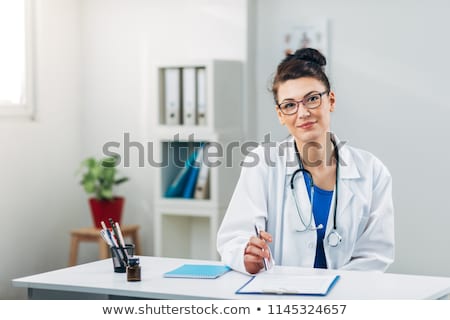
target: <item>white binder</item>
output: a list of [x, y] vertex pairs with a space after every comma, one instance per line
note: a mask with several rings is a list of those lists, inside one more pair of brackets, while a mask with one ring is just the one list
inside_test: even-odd
[[[198, 175], [194, 193], [194, 198], [197, 199], [208, 199], [209, 197], [209, 167], [205, 164], [204, 160], [204, 156], [202, 154], [202, 156], [199, 160], [201, 161], [200, 166], [199, 173]], [[206, 144], [203, 148], [203, 149], [207, 147]]]
[[184, 125], [195, 125], [197, 120], [196, 103], [196, 72], [195, 68], [182, 68], [183, 93], [182, 98], [183, 122]]
[[165, 85], [164, 89], [165, 97], [165, 121], [167, 125], [176, 125], [180, 124], [181, 105], [180, 102], [180, 70], [177, 68], [168, 68], [164, 70], [164, 75]]
[[198, 68], [197, 71], [197, 121], [198, 125], [206, 125], [207, 110], [206, 79], [206, 69], [204, 68]]

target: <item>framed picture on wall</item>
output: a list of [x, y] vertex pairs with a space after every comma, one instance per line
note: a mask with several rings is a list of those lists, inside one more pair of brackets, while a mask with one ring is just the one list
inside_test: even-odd
[[300, 19], [298, 24], [293, 25], [287, 29], [284, 35], [283, 52], [284, 55], [293, 54], [298, 49], [309, 47], [317, 49], [326, 57], [328, 57], [328, 22], [326, 18], [320, 18], [314, 19], [308, 18], [310, 19]]

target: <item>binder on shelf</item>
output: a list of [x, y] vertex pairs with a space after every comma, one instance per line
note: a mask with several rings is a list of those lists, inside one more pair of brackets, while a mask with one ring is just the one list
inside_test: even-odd
[[193, 198], [194, 196], [195, 188], [198, 176], [200, 170], [200, 166], [203, 161], [202, 162], [203, 154], [203, 144], [198, 151], [195, 160], [191, 165], [191, 166], [189, 170], [188, 178], [184, 188], [183, 195], [184, 198]]
[[177, 175], [175, 179], [173, 181], [169, 186], [164, 196], [167, 197], [182, 197], [187, 183], [190, 176], [190, 171], [194, 162], [196, 159], [197, 152], [193, 151], [186, 162], [184, 166]]
[[207, 110], [206, 81], [206, 69], [204, 68], [197, 68], [196, 70], [197, 90], [197, 121], [198, 125], [206, 125]]
[[197, 199], [208, 199], [209, 197], [209, 168], [203, 160], [203, 157], [202, 157], [198, 176], [195, 188], [194, 194], [194, 198]]
[[176, 125], [180, 124], [181, 105], [180, 94], [180, 70], [177, 68], [165, 68], [164, 71], [164, 79], [165, 87], [164, 85], [165, 105], [164, 104], [165, 112], [165, 121], [167, 125]]
[[187, 67], [182, 69], [182, 80], [183, 84], [182, 88], [183, 88], [182, 100], [183, 120], [183, 125], [195, 125], [197, 120], [196, 103], [196, 72], [195, 68]]

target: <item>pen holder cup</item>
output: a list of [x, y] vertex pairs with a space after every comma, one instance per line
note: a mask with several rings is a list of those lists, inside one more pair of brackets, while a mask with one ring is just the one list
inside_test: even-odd
[[[109, 248], [111, 249], [111, 255], [113, 263], [114, 271], [115, 272], [121, 273], [125, 273], [127, 265], [124, 259], [122, 251], [119, 247], [113, 247]], [[125, 244], [124, 250], [125, 250], [128, 256], [128, 257], [132, 257], [134, 254], [135, 245], [133, 244]]]

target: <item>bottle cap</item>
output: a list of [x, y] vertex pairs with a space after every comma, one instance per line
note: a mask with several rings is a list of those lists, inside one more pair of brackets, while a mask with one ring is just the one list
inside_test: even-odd
[[130, 266], [134, 266], [139, 264], [139, 258], [137, 257], [130, 257], [128, 260], [128, 262]]

